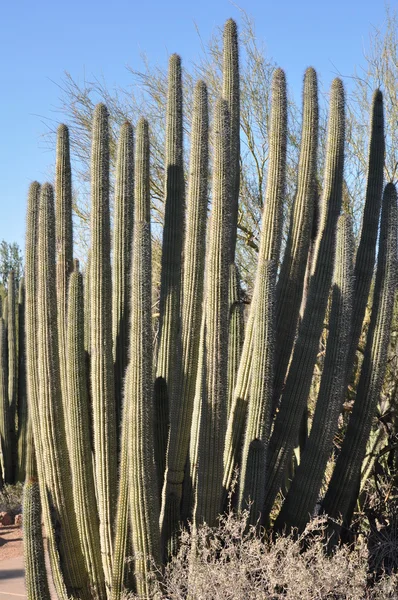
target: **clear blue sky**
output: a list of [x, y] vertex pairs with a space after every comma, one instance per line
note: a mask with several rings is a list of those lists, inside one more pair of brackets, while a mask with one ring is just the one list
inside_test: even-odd
[[[109, 85], [122, 85], [131, 83], [126, 65], [139, 69], [141, 65], [140, 54], [144, 50], [152, 62], [166, 65], [169, 53], [178, 52], [186, 63], [194, 59], [200, 51], [200, 43], [195, 28], [196, 23], [204, 41], [208, 40], [213, 30], [231, 16], [239, 21], [239, 11], [236, 5], [226, 0], [200, 0], [193, 2], [177, 0], [107, 0], [66, 0], [62, 2], [45, 0], [2, 2], [0, 25], [0, 44], [2, 88], [0, 99], [0, 169], [1, 195], [0, 240], [16, 241], [23, 247], [26, 196], [29, 183], [35, 179], [42, 181], [48, 179], [54, 158], [41, 137], [50, 122], [62, 122], [62, 115], [56, 110], [60, 105], [60, 91], [58, 86], [62, 81], [64, 71], [69, 71], [75, 80], [103, 75]], [[355, 66], [361, 63], [372, 25], [382, 26], [385, 13], [382, 0], [271, 0], [241, 0], [236, 3], [255, 19], [257, 37], [265, 42], [268, 52], [287, 73], [288, 84], [292, 90], [299, 89], [304, 68], [314, 65], [327, 87], [337, 70], [344, 74], [351, 74]]]

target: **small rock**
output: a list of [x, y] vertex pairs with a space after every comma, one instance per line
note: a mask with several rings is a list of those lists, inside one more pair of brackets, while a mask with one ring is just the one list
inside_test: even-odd
[[17, 514], [15, 517], [15, 525], [22, 526], [23, 519], [22, 518], [22, 514]]
[[0, 521], [1, 525], [6, 526], [12, 525], [14, 522], [14, 518], [12, 514], [8, 512], [0, 512]]

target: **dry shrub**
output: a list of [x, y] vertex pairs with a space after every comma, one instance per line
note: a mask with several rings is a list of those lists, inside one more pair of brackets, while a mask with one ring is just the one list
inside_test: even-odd
[[152, 597], [165, 600], [314, 600], [377, 600], [398, 599], [398, 575], [382, 576], [378, 582], [370, 586], [368, 572], [368, 552], [365, 538], [360, 540], [353, 549], [342, 545], [331, 558], [325, 555], [326, 519], [315, 519], [301, 536], [281, 536], [272, 542], [266, 536], [262, 539], [256, 536], [253, 529], [246, 530], [246, 513], [239, 518], [231, 513], [221, 518], [219, 527], [212, 530], [205, 525], [199, 528], [196, 533], [182, 531], [180, 551], [161, 575], [158, 592]]

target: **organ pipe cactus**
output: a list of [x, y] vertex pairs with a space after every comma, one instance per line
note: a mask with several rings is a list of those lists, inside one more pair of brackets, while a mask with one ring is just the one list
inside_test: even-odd
[[152, 352], [151, 291], [151, 240], [150, 217], [149, 160], [149, 136], [147, 123], [142, 120], [137, 127], [137, 141], [136, 145], [137, 161], [141, 162], [136, 177], [135, 197], [136, 207], [134, 222], [133, 253], [131, 278], [134, 283], [131, 287], [131, 317], [129, 374], [126, 380], [125, 397], [126, 410], [125, 415], [128, 420], [127, 449], [128, 457], [130, 513], [133, 548], [135, 556], [136, 589], [141, 597], [151, 597], [151, 558], [160, 563], [159, 514], [153, 440], [154, 430], [154, 411], [152, 381]]
[[[162, 498], [161, 525], [162, 536], [166, 544], [173, 531], [179, 529], [179, 513], [176, 523], [167, 522], [165, 513], [169, 495], [175, 496], [178, 506], [181, 501], [184, 470], [189, 448], [190, 425], [192, 421], [196, 377], [198, 370], [199, 339], [202, 314], [208, 194], [207, 190], [208, 178], [208, 101], [206, 84], [200, 80], [195, 87], [194, 94], [191, 139], [190, 171], [187, 200], [186, 229], [184, 252], [184, 263], [182, 287], [182, 367], [179, 373], [181, 378], [179, 386], [182, 401], [173, 403], [170, 407], [170, 429], [167, 456], [166, 470]], [[166, 514], [172, 515], [173, 511]]]
[[353, 409], [342, 446], [322, 507], [325, 512], [333, 518], [340, 516], [346, 518], [356, 490], [373, 418], [379, 398], [386, 368], [388, 344], [392, 318], [397, 278], [397, 194], [394, 184], [388, 183], [384, 191], [376, 279], [374, 289], [371, 317], [362, 367]]
[[268, 449], [267, 467], [268, 475], [266, 487], [265, 515], [271, 510], [272, 504], [281, 485], [287, 464], [298, 437], [300, 421], [306, 404], [310, 387], [332, 279], [335, 250], [337, 220], [341, 209], [342, 195], [344, 149], [344, 92], [342, 83], [338, 78], [332, 82], [331, 92], [326, 161], [324, 182], [322, 215], [315, 249], [314, 264], [312, 269], [307, 301], [302, 321], [301, 321], [288, 375], [282, 397], [279, 411], [275, 419], [274, 426]]
[[228, 305], [229, 245], [231, 220], [230, 201], [231, 190], [229, 177], [230, 159], [230, 127], [228, 106], [225, 100], [219, 100], [215, 106], [214, 127], [214, 152], [212, 208], [210, 223], [208, 255], [206, 261], [206, 283], [204, 305], [204, 313], [205, 327], [201, 341], [201, 351], [205, 353], [205, 381], [197, 400], [200, 404], [200, 422], [198, 442], [198, 479], [196, 488], [195, 519], [196, 524], [204, 521], [213, 527], [222, 508], [223, 490], [223, 458], [224, 438], [227, 416], [227, 369], [228, 347]]
[[1, 480], [7, 483], [12, 481], [12, 442], [10, 434], [10, 414], [8, 396], [8, 374], [7, 351], [7, 339], [5, 322], [1, 316], [0, 321], [0, 432], [1, 452], [0, 456], [1, 460]]
[[73, 238], [72, 215], [72, 179], [69, 142], [69, 131], [66, 125], [60, 124], [57, 131], [55, 186], [56, 236], [56, 249], [57, 307], [59, 350], [59, 361], [64, 409], [68, 411], [68, 399], [66, 365], [66, 340], [68, 279], [73, 267]]
[[18, 408], [18, 461], [17, 478], [20, 482], [25, 480], [25, 469], [27, 449], [28, 423], [28, 409], [27, 400], [26, 377], [26, 362], [25, 339], [25, 285], [24, 278], [21, 278], [19, 286], [18, 303]]
[[91, 310], [90, 328], [91, 332], [91, 383], [93, 418], [95, 469], [100, 527], [101, 550], [106, 583], [110, 587], [111, 581], [113, 546], [113, 515], [116, 507], [117, 445], [116, 413], [114, 391], [114, 380], [112, 350], [112, 312], [110, 246], [109, 183], [109, 135], [108, 112], [104, 104], [98, 104], [94, 110], [91, 164], [92, 192], [90, 290]]
[[84, 343], [83, 281], [79, 268], [78, 261], [74, 261], [74, 269], [69, 278], [67, 322], [67, 362], [66, 369], [68, 394], [70, 459], [72, 475], [73, 498], [77, 520], [77, 529], [89, 579], [90, 587], [95, 595], [99, 598], [105, 598], [105, 586], [104, 573], [102, 564], [99, 531], [99, 523], [91, 452], [90, 433]]
[[165, 210], [163, 234], [161, 267], [159, 337], [156, 371], [155, 401], [156, 419], [155, 449], [158, 472], [159, 488], [162, 489], [165, 466], [168, 431], [169, 411], [174, 409], [173, 403], [181, 401], [180, 390], [176, 387], [180, 382], [181, 356], [181, 324], [180, 307], [182, 254], [184, 223], [184, 184], [183, 161], [183, 128], [181, 60], [177, 54], [170, 56], [169, 64], [168, 91], [166, 114], [165, 185]]
[[129, 286], [133, 221], [134, 196], [133, 161], [133, 132], [131, 124], [127, 120], [121, 127], [117, 151], [116, 177], [115, 188], [115, 218], [113, 248], [114, 255], [113, 268], [113, 305], [112, 309], [113, 335], [113, 353], [115, 377], [115, 394], [117, 421], [119, 425], [121, 418], [123, 383], [128, 357], [129, 298]]
[[9, 433], [11, 445], [12, 463], [12, 473], [10, 483], [14, 482], [17, 463], [17, 449], [16, 428], [18, 389], [18, 369], [17, 346], [16, 309], [16, 288], [14, 272], [15, 271], [11, 270], [8, 277], [7, 301], [8, 309], [7, 333], [8, 351], [8, 389], [9, 413]]

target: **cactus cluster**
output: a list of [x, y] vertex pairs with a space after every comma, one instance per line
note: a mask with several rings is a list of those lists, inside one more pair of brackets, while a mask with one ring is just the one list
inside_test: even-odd
[[[309, 67], [304, 76], [302, 131], [296, 195], [286, 244], [282, 255], [283, 210], [286, 186], [287, 121], [287, 91], [284, 71], [276, 69], [273, 76], [268, 169], [256, 276], [250, 310], [244, 320], [239, 275], [235, 262], [239, 198], [239, 59], [237, 25], [229, 19], [224, 30], [223, 86], [214, 108], [212, 137], [209, 131], [209, 101], [205, 82], [199, 81], [194, 89], [189, 172], [185, 194], [183, 139], [182, 59], [174, 54], [169, 63], [165, 161], [165, 202], [158, 327], [154, 328], [151, 251], [149, 124], [143, 119], [122, 125], [117, 153], [113, 250], [111, 255], [109, 117], [103, 103], [95, 108], [92, 127], [90, 256], [83, 276], [73, 255], [71, 175], [68, 128], [63, 124], [58, 131], [55, 196], [51, 184], [31, 183], [28, 197], [25, 272], [19, 298], [19, 336], [16, 327], [16, 297], [11, 275], [7, 305], [8, 317], [0, 318], [0, 430], [2, 479], [25, 478], [25, 533], [26, 579], [29, 598], [49, 598], [40, 528], [40, 510], [45, 524], [54, 584], [59, 598], [121, 599], [125, 587], [143, 598], [153, 597], [153, 585], [162, 564], [177, 551], [179, 530], [185, 523], [217, 525], [217, 516], [224, 510], [236, 467], [240, 467], [233, 504], [237, 511], [249, 507], [250, 524], [303, 529], [315, 510], [352, 370], [374, 271], [380, 213], [380, 237], [370, 325], [353, 410], [336, 466], [320, 506], [327, 514], [349, 520], [386, 364], [386, 353], [396, 281], [397, 237], [397, 196], [393, 184], [387, 184], [382, 201], [384, 147], [382, 94], [378, 90], [373, 98], [367, 191], [359, 246], [355, 254], [351, 218], [342, 212], [344, 165], [345, 94], [341, 80], [335, 78], [331, 87], [324, 177], [318, 178], [318, 96], [316, 71]], [[328, 325], [327, 347], [311, 431], [306, 435], [298, 468], [292, 468], [294, 450], [301, 435], [325, 317]], [[312, 239], [315, 206], [321, 189], [321, 210], [316, 237]], [[210, 194], [209, 189], [210, 137], [213, 151]], [[274, 500], [283, 487], [285, 495], [282, 505]], [[133, 556], [133, 571], [127, 568], [127, 556]]]

